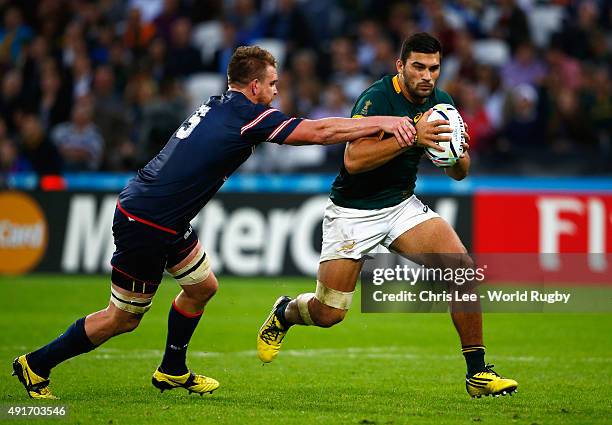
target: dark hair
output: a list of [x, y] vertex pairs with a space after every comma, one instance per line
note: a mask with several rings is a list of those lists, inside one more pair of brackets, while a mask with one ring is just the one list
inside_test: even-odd
[[424, 32], [414, 34], [406, 39], [403, 43], [401, 49], [400, 60], [404, 63], [413, 51], [420, 53], [435, 53], [440, 52], [442, 55], [442, 48], [440, 42], [436, 38]]
[[227, 73], [229, 85], [235, 85], [244, 86], [255, 79], [262, 79], [264, 75], [267, 65], [276, 66], [276, 61], [273, 55], [268, 51], [257, 46], [240, 46], [235, 51], [230, 60]]

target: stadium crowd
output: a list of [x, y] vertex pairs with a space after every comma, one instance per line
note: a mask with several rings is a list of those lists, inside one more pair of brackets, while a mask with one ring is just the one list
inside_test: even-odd
[[[247, 44], [267, 45], [279, 60], [280, 73], [278, 107], [288, 114], [308, 117], [349, 116], [355, 98], [376, 79], [395, 71], [395, 61], [403, 37], [422, 30], [436, 35], [445, 47], [439, 86], [452, 95], [470, 129], [474, 172], [525, 174], [612, 174], [612, 3], [604, 0], [558, 1], [514, 0], [427, 0], [419, 1], [359, 0], [0, 0], [0, 172], [34, 171], [42, 174], [66, 171], [133, 171], [158, 151], [200, 98], [202, 84], [222, 80], [233, 48]], [[341, 160], [342, 146], [295, 149], [262, 145], [244, 168], [251, 171], [336, 171]]]

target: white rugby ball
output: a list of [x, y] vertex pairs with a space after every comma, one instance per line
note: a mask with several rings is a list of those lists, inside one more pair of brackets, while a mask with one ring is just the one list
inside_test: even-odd
[[445, 135], [450, 135], [452, 140], [438, 142], [439, 145], [445, 148], [445, 152], [426, 147], [425, 152], [434, 165], [438, 167], [450, 167], [454, 165], [463, 153], [462, 143], [464, 142], [464, 123], [462, 117], [453, 105], [447, 104], [438, 104], [433, 107], [433, 113], [429, 116], [428, 121], [443, 120], [450, 121], [449, 132], [440, 134]]

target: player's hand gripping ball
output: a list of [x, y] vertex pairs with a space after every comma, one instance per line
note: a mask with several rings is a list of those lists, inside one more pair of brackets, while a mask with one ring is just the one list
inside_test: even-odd
[[436, 142], [441, 146], [445, 148], [444, 152], [438, 151], [434, 149], [426, 147], [425, 152], [434, 165], [441, 168], [450, 167], [454, 165], [463, 153], [463, 147], [465, 126], [462, 118], [454, 106], [447, 104], [438, 104], [433, 107], [433, 111], [427, 121], [442, 120], [446, 120], [450, 122], [449, 133], [439, 133], [442, 135], [450, 135], [452, 140]]

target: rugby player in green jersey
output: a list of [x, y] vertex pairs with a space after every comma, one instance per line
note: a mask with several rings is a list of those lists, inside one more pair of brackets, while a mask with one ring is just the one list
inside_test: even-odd
[[[356, 283], [366, 255], [381, 245], [392, 251], [411, 257], [427, 258], [427, 254], [454, 254], [448, 258], [463, 258], [461, 265], [471, 264], [466, 249], [452, 227], [436, 213], [423, 204], [413, 193], [418, 165], [426, 147], [434, 146], [435, 142], [449, 139], [444, 133], [448, 121], [440, 120], [428, 121], [433, 106], [441, 103], [454, 104], [451, 96], [435, 87], [441, 68], [441, 45], [437, 39], [424, 32], [412, 36], [403, 43], [400, 57], [396, 62], [397, 74], [379, 79], [359, 97], [351, 114], [356, 118], [374, 115], [409, 116], [416, 124], [416, 146], [401, 147], [392, 136], [366, 137], [348, 143], [344, 155], [344, 163], [332, 187], [323, 222], [323, 241], [315, 293], [301, 294], [294, 299], [284, 296], [277, 300], [270, 314], [258, 332], [257, 341], [258, 356], [264, 362], [270, 362], [277, 356], [288, 329], [295, 324], [329, 327], [342, 321], [350, 306]], [[471, 397], [512, 394], [518, 386], [516, 381], [499, 376], [484, 360], [485, 348], [483, 343], [482, 320], [479, 304], [471, 311], [460, 311], [451, 304], [451, 317], [459, 336], [467, 365], [466, 388]], [[453, 166], [445, 169], [447, 175], [456, 180], [466, 178], [471, 160], [466, 152]]]

